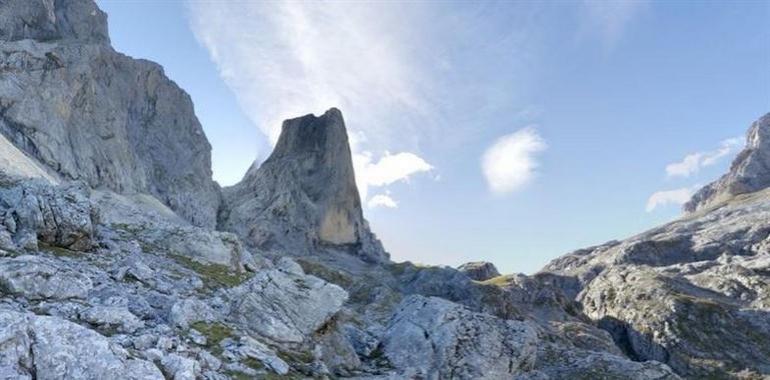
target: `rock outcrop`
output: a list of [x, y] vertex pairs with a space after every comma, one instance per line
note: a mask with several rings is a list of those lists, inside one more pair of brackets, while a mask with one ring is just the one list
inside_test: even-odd
[[496, 268], [493, 263], [487, 262], [470, 262], [463, 264], [457, 269], [473, 280], [480, 281], [485, 281], [501, 275]]
[[261, 166], [253, 165], [240, 183], [224, 190], [225, 203], [220, 214], [220, 228], [234, 232], [243, 238], [248, 245], [266, 251], [276, 251], [298, 256], [318, 253], [328, 249], [345, 250], [366, 261], [378, 263], [388, 261], [388, 256], [380, 242], [369, 229], [368, 224], [363, 217], [361, 203], [356, 185], [347, 133], [341, 112], [336, 109], [331, 109], [321, 116], [308, 115], [285, 121], [277, 144], [272, 154]]
[[63, 179], [84, 181], [93, 188], [109, 189], [121, 193], [145, 193], [153, 195], [196, 226], [214, 227], [219, 201], [219, 187], [211, 180], [210, 146], [196, 117], [189, 96], [165, 76], [161, 67], [149, 61], [133, 59], [114, 51], [109, 43], [105, 14], [90, 0], [15, 0], [0, 2], [0, 58], [0, 133], [23, 152]]
[[753, 123], [749, 130], [746, 140], [746, 146], [738, 155], [732, 164], [729, 172], [716, 181], [704, 187], [694, 194], [691, 200], [684, 205], [684, 211], [693, 212], [719, 204], [736, 196], [761, 190], [770, 186], [770, 112]]

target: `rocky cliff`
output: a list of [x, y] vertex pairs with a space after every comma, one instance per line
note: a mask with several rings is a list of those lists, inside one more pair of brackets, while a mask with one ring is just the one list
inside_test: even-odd
[[357, 190], [346, 129], [342, 114], [338, 109], [331, 109], [320, 116], [309, 115], [285, 121], [277, 144], [271, 155], [261, 166], [253, 165], [240, 183], [224, 190], [225, 203], [220, 213], [220, 228], [233, 231], [244, 238], [247, 244], [258, 249], [268, 251], [281, 251], [294, 255], [316, 254], [327, 249], [346, 250], [368, 262], [383, 262], [388, 260], [388, 256], [377, 239], [371, 232], [363, 216], [360, 198]]
[[85, 181], [90, 187], [107, 189], [122, 193], [149, 193], [195, 225], [214, 227], [220, 191], [211, 179], [210, 146], [196, 117], [189, 96], [164, 75], [163, 69], [155, 63], [130, 58], [114, 51], [110, 45], [105, 14], [91, 1], [12, 0], [0, 2], [0, 55], [0, 134], [60, 179]]
[[192, 111], [192, 102], [154, 64], [125, 57], [110, 48], [105, 16], [91, 0], [0, 0], [0, 133], [0, 379], [218, 379], [327, 378], [386, 379], [606, 379], [761, 378], [769, 375], [770, 193], [756, 178], [768, 148], [762, 142], [766, 121], [750, 131], [749, 147], [722, 182], [752, 183], [687, 217], [627, 240], [575, 252], [558, 259], [536, 275], [500, 275], [492, 263], [476, 262], [453, 268], [391, 262], [363, 219], [343, 117], [337, 109], [286, 121], [274, 153], [260, 166], [254, 165], [239, 184], [220, 193], [210, 176], [209, 146]]

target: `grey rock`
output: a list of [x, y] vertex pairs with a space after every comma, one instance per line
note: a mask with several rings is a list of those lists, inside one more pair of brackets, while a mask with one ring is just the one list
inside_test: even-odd
[[348, 297], [347, 292], [337, 286], [312, 276], [289, 273], [278, 270], [267, 270], [257, 273], [245, 283], [229, 291], [228, 297], [231, 301], [231, 310], [230, 319], [241, 324], [250, 331], [277, 342], [292, 343], [300, 343], [319, 328], [333, 315], [339, 310]]
[[457, 268], [458, 270], [466, 275], [470, 278], [477, 281], [485, 281], [495, 277], [500, 276], [500, 274], [494, 264], [487, 262], [479, 261], [481, 262], [472, 262], [466, 263]]
[[164, 356], [161, 362], [164, 371], [170, 379], [177, 380], [196, 380], [200, 375], [201, 371], [200, 364], [195, 360], [172, 353]]
[[132, 333], [144, 326], [144, 323], [140, 320], [125, 307], [113, 306], [94, 306], [85, 310], [80, 313], [81, 320], [91, 324], [97, 326], [103, 330], [109, 331], [113, 330], [124, 333]]
[[98, 213], [90, 204], [88, 187], [81, 183], [68, 183], [60, 186], [52, 185], [42, 180], [24, 180], [7, 187], [0, 187], [0, 217], [4, 228], [13, 238], [15, 246], [5, 248], [14, 249], [38, 249], [38, 241], [50, 245], [75, 250], [89, 250], [94, 242], [94, 225], [98, 220]]
[[184, 329], [188, 328], [191, 323], [198, 322], [210, 322], [217, 319], [217, 314], [206, 302], [196, 299], [187, 298], [175, 302], [171, 308], [169, 316], [169, 320], [173, 325], [178, 326]]
[[456, 378], [461, 379], [484, 378], [494, 379], [511, 378], [515, 375], [529, 370], [534, 366], [537, 340], [535, 329], [525, 322], [499, 319], [486, 314], [475, 313], [460, 305], [435, 297], [415, 296], [406, 297], [394, 314], [383, 339], [383, 351], [392, 364], [399, 369], [414, 369], [419, 375], [429, 378]]
[[145, 60], [136, 60], [116, 52], [109, 45], [105, 16], [91, 0], [56, 1], [31, 0], [27, 1], [6, 1], [0, 4], [0, 18], [3, 22], [0, 66], [5, 74], [0, 79], [0, 132], [19, 149], [64, 179], [81, 179], [94, 188], [105, 188], [124, 193], [150, 193], [194, 225], [213, 227], [220, 198], [218, 187], [211, 179], [210, 146], [194, 113], [192, 103], [188, 95], [167, 78], [159, 65]]
[[694, 194], [691, 200], [684, 205], [684, 211], [693, 212], [714, 206], [732, 198], [737, 195], [759, 191], [770, 186], [770, 113], [763, 116], [753, 123], [749, 130], [747, 135], [745, 148], [737, 155], [732, 164], [729, 172], [716, 181], [704, 187]]
[[368, 226], [363, 217], [360, 198], [355, 183], [352, 161], [347, 134], [341, 112], [336, 109], [331, 109], [319, 117], [309, 115], [285, 121], [277, 144], [271, 156], [260, 166], [254, 164], [239, 184], [223, 190], [225, 203], [220, 214], [220, 226], [237, 234], [249, 245], [265, 251], [284, 251], [296, 255], [317, 255], [327, 248], [347, 251], [369, 262], [388, 262], [388, 256]]
[[[94, 191], [92, 197], [92, 201], [100, 216], [100, 225], [116, 232], [116, 239], [131, 240], [138, 242], [142, 251], [159, 254], [168, 254], [185, 257], [206, 264], [215, 264], [227, 266], [237, 271], [243, 270], [244, 262], [253, 262], [254, 258], [243, 246], [240, 241], [234, 234], [192, 226], [179, 219], [172, 211], [153, 198], [143, 195], [128, 196], [102, 191]], [[144, 269], [145, 276], [150, 274]], [[139, 268], [132, 268], [135, 273]]]
[[91, 1], [35, 1], [13, 0], [3, 2], [0, 6], [0, 24], [5, 26], [0, 32], [0, 40], [7, 41], [15, 41], [25, 39], [33, 39], [43, 41], [48, 41], [72, 39], [81, 41], [99, 43], [108, 43], [109, 39], [107, 31], [107, 16]]
[[86, 298], [93, 285], [89, 278], [79, 273], [58, 266], [54, 261], [34, 256], [27, 255], [10, 259], [6, 258], [0, 258], [0, 293], [8, 294], [32, 300], [55, 299]]
[[103, 336], [68, 321], [53, 317], [39, 316], [9, 311], [0, 311], [0, 334], [4, 342], [0, 348], [0, 366], [17, 371], [20, 378], [34, 376], [38, 379], [100, 379], [104, 378], [127, 379], [163, 379], [162, 375], [155, 365], [139, 360], [126, 357]]
[[246, 336], [241, 338], [240, 342], [239, 351], [242, 356], [248, 358], [252, 358], [258, 360], [277, 374], [282, 375], [286, 375], [289, 371], [290, 367], [287, 363], [276, 355], [275, 352], [262, 343], [252, 338]]

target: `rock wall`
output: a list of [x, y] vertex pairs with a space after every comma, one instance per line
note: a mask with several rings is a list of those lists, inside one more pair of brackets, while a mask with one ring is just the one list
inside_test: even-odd
[[93, 188], [103, 188], [122, 193], [150, 193], [196, 226], [214, 227], [219, 201], [219, 187], [212, 181], [210, 146], [195, 115], [190, 97], [166, 76], [159, 65], [145, 60], [136, 60], [116, 52], [110, 47], [105, 14], [90, 0], [19, 0], [0, 2], [0, 128], [0, 132], [19, 149], [66, 180], [82, 180]]

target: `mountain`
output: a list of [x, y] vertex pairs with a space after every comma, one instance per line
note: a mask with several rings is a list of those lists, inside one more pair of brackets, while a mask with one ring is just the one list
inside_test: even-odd
[[388, 256], [364, 220], [359, 193], [356, 186], [347, 134], [342, 114], [338, 109], [331, 109], [320, 116], [309, 115], [285, 121], [275, 149], [267, 160], [260, 166], [255, 163], [248, 171], [242, 181], [232, 187], [224, 189], [224, 206], [220, 212], [220, 228], [236, 232], [253, 248], [266, 251], [275, 250], [287, 251], [294, 255], [308, 255], [331, 249], [346, 250], [366, 261], [383, 262], [388, 260]]
[[676, 221], [631, 238], [567, 254], [534, 275], [500, 275], [492, 263], [474, 262], [455, 268], [392, 262], [364, 219], [343, 116], [338, 109], [285, 121], [276, 149], [262, 165], [254, 164], [236, 186], [220, 189], [211, 178], [210, 147], [195, 116], [191, 100], [153, 63], [124, 56], [110, 47], [105, 16], [91, 0], [0, 0], [0, 223], [0, 379], [212, 379], [335, 378], [378, 379], [602, 379], [761, 378], [769, 376], [770, 192], [763, 183], [768, 115], [749, 131], [749, 144], [725, 177], [709, 187], [708, 196], [695, 196], [693, 212]]

